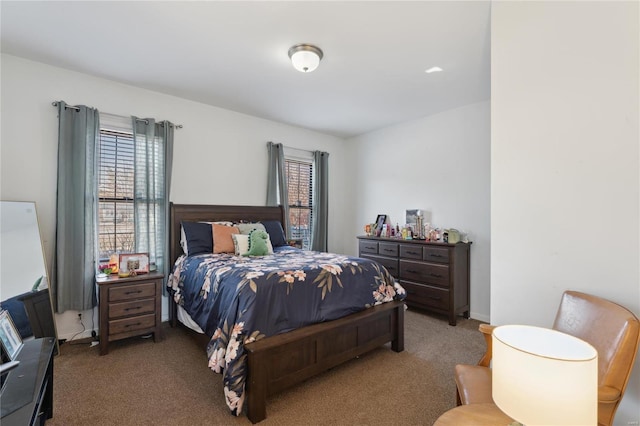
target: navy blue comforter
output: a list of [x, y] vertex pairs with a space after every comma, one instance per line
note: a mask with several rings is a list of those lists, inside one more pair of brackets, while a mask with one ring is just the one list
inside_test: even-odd
[[405, 291], [389, 274], [385, 268], [370, 260], [334, 254], [299, 250], [289, 247], [278, 247], [273, 255], [258, 257], [240, 257], [228, 254], [206, 254], [179, 258], [167, 284], [175, 299], [210, 338], [207, 350], [210, 368], [216, 372], [223, 372], [226, 402], [233, 414], [240, 415], [243, 405], [247, 364], [244, 345], [260, 339], [316, 323], [340, 318], [378, 304], [405, 298]]

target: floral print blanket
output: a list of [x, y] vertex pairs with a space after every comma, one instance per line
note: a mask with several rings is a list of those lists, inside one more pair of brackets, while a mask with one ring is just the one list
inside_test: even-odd
[[300, 250], [289, 247], [277, 247], [273, 255], [257, 257], [240, 257], [229, 254], [207, 254], [178, 258], [167, 285], [174, 298], [211, 339], [207, 348], [209, 368], [218, 373], [223, 373], [224, 391], [227, 404], [234, 415], [240, 415], [243, 407], [247, 364], [247, 356], [244, 345], [268, 336], [279, 334], [312, 324], [336, 319], [385, 302], [405, 299], [406, 293], [384, 267], [370, 260], [334, 254]]

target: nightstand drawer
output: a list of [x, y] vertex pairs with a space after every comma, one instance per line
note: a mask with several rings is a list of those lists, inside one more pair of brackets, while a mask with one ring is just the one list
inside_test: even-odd
[[400, 263], [400, 278], [418, 282], [422, 282], [441, 286], [449, 288], [449, 267], [444, 265], [439, 265], [435, 264], [401, 260]]
[[156, 325], [155, 318], [155, 314], [148, 314], [150, 315], [145, 315], [122, 319], [109, 321], [109, 335], [132, 332], [138, 330], [152, 328]]
[[154, 313], [155, 307], [155, 299], [145, 299], [132, 301], [128, 302], [112, 303], [109, 304], [109, 318], [111, 319], [135, 315], [150, 313]]
[[156, 287], [154, 282], [147, 282], [145, 283], [135, 284], [111, 288], [109, 288], [109, 296], [108, 298], [109, 302], [129, 300], [141, 298], [151, 297], [155, 296]]

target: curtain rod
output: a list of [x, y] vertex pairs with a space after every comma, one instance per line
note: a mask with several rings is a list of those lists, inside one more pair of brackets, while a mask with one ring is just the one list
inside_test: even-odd
[[282, 144], [285, 149], [291, 150], [308, 153], [313, 154], [314, 151], [310, 150], [293, 147]]
[[[80, 110], [80, 108], [76, 106], [66, 105], [65, 104], [65, 108], [69, 108], [78, 111]], [[136, 119], [137, 121], [144, 122], [147, 124], [149, 123], [148, 120], [142, 119]], [[179, 124], [175, 124], [174, 126], [179, 129], [183, 128], [183, 125]], [[56, 107], [58, 106], [58, 102], [57, 101], [53, 101], [55, 102], [52, 102], [52, 105]]]

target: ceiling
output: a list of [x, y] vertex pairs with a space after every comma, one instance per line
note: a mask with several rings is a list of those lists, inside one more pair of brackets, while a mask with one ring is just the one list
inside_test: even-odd
[[[179, 2], [153, 1], [114, 2], [106, 1], [36, 2], [2, 0], [1, 5], [1, 52], [115, 81], [341, 137], [349, 137], [490, 98], [490, 1], [382, 1], [358, 2], [320, 1], [278, 2], [213, 1]], [[325, 52], [317, 71], [305, 74], [294, 70], [287, 55], [288, 48], [297, 43], [313, 43]], [[427, 74], [425, 70], [433, 66], [443, 67], [443, 72]]]

